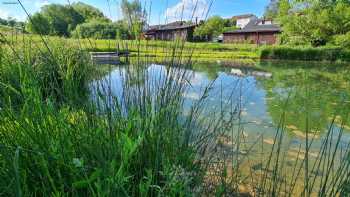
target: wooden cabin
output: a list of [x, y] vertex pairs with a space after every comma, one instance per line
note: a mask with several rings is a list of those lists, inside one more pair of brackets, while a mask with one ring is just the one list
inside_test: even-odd
[[193, 33], [196, 26], [195, 24], [190, 24], [186, 23], [183, 21], [178, 21], [176, 22], [171, 23], [164, 25], [160, 25], [150, 26], [146, 32], [145, 31], [144, 36], [146, 39], [153, 40], [172, 40], [179, 39], [188, 41], [192, 41], [193, 39]]
[[226, 32], [223, 33], [223, 39], [224, 43], [242, 43], [259, 44], [257, 45], [264, 44], [275, 44], [277, 41], [277, 36], [281, 31], [280, 27], [276, 24], [274, 24], [272, 20], [261, 19], [257, 19], [252, 21], [244, 27], [244, 28], [232, 31]]

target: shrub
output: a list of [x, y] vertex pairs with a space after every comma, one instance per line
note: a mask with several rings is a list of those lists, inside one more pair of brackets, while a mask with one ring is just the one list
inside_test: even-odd
[[295, 60], [318, 61], [350, 61], [350, 51], [339, 47], [323, 47], [319, 48], [305, 47], [292, 47], [282, 46], [276, 47], [265, 47], [261, 49], [260, 54], [260, 59], [278, 59]]
[[96, 21], [92, 21], [92, 22], [85, 23], [78, 25], [76, 29], [72, 33], [74, 37], [83, 38], [105, 39], [113, 39], [117, 38], [126, 39], [128, 38], [128, 33], [127, 29], [122, 26], [122, 24], [111, 23], [107, 22]]
[[39, 13], [35, 13], [31, 18], [31, 20], [27, 22], [26, 29], [27, 31], [32, 33], [44, 35], [48, 35], [49, 34], [51, 29], [50, 30], [50, 25], [48, 19], [41, 14]]
[[333, 42], [332, 40], [333, 44], [334, 44], [338, 46], [340, 46], [346, 48], [350, 48], [350, 32], [347, 33], [342, 35], [337, 35], [333, 37]]

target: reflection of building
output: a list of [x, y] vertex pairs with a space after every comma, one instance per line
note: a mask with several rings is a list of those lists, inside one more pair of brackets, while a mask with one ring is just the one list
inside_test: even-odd
[[236, 20], [236, 26], [241, 29], [245, 27], [250, 21], [255, 20], [258, 18], [255, 15], [251, 14], [245, 14], [243, 15], [239, 15], [231, 17], [233, 18], [231, 19]]
[[155, 40], [172, 40], [179, 39], [188, 41], [192, 41], [194, 29], [197, 26], [194, 24], [189, 24], [182, 21], [179, 21], [171, 23], [164, 25], [160, 25], [150, 26], [144, 35], [145, 35], [146, 39]]
[[280, 27], [278, 25], [274, 24], [272, 20], [258, 19], [254, 19], [249, 22], [245, 27], [241, 29], [228, 32], [224, 32], [224, 42], [227, 43], [241, 43], [262, 44], [275, 44], [277, 40], [277, 36], [281, 31]]

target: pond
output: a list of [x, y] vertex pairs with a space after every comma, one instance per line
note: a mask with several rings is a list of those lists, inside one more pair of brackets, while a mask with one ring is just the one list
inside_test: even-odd
[[[244, 126], [245, 133], [249, 136], [265, 133], [269, 137], [273, 136], [279, 125], [283, 112], [285, 117], [283, 123], [289, 136], [299, 140], [304, 139], [306, 129], [318, 137], [327, 131], [330, 123], [334, 120], [334, 125], [339, 129], [342, 123], [346, 134], [350, 129], [350, 123], [347, 115], [350, 110], [350, 66], [343, 64], [335, 64], [298, 62], [260, 62], [252, 66], [242, 66], [238, 63], [228, 62], [220, 62], [210, 63], [204, 62], [195, 64], [190, 68], [186, 68], [189, 75], [189, 87], [183, 95], [185, 99], [184, 107], [189, 109], [192, 103], [201, 99], [204, 89], [210, 85], [210, 89], [205, 106], [207, 113], [218, 110], [223, 103], [230, 103], [241, 110], [239, 119]], [[92, 83], [96, 85], [100, 81], [108, 81], [111, 85], [110, 91], [115, 95], [121, 95], [121, 74], [126, 69], [122, 66], [113, 68], [110, 73]], [[147, 66], [148, 77], [156, 79], [161, 75], [165, 75], [167, 68], [163, 65], [150, 62]], [[345, 141], [348, 135], [343, 135]]]
[[[350, 107], [350, 65], [304, 62], [259, 62], [249, 66], [239, 62], [222, 62], [218, 61], [196, 63], [190, 67], [183, 68], [176, 70], [181, 74], [188, 73], [187, 89], [182, 93], [183, 98], [184, 116], [190, 113], [191, 106], [205, 98], [202, 116], [217, 116], [221, 112], [238, 114], [232, 119], [225, 117], [223, 121], [231, 120], [231, 124], [223, 136], [219, 137], [220, 146], [228, 152], [243, 156], [250, 155], [249, 168], [245, 171], [251, 173], [251, 169], [256, 170], [261, 170], [261, 166], [266, 160], [278, 137], [277, 133], [283, 133], [283, 139], [282, 147], [286, 148], [286, 157], [293, 161], [303, 159], [306, 147], [305, 143], [310, 144], [309, 151], [310, 160], [314, 159], [314, 165], [321, 154], [321, 149], [324, 144], [336, 144], [339, 151], [334, 152], [340, 159], [332, 165], [339, 166], [350, 141], [350, 121], [349, 117]], [[91, 83], [92, 90], [96, 87], [102, 87], [115, 97], [121, 97], [123, 87], [122, 83], [125, 73], [130, 71], [137, 75], [138, 70], [132, 67], [120, 66], [112, 67], [111, 71], [101, 78], [96, 80]], [[148, 63], [142, 68], [146, 70], [143, 77], [148, 78], [149, 86], [153, 87], [171, 71], [169, 67], [159, 63]], [[238, 144], [235, 140], [238, 135], [241, 139], [241, 144], [246, 144], [238, 150], [234, 147]], [[322, 176], [322, 172], [315, 172], [315, 176]], [[332, 154], [328, 154], [323, 159], [328, 160]]]

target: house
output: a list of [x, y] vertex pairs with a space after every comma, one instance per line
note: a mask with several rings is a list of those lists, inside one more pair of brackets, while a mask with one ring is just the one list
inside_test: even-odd
[[177, 22], [169, 23], [164, 25], [160, 25], [150, 26], [146, 32], [144, 34], [145, 38], [151, 40], [172, 40], [179, 39], [188, 41], [192, 41], [193, 37], [193, 33], [196, 26], [195, 24], [190, 23], [190, 24], [183, 21], [175, 21]]
[[243, 29], [249, 22], [253, 20], [257, 20], [258, 19], [255, 15], [251, 14], [243, 14], [245, 15], [241, 15], [233, 16], [232, 19], [236, 21], [236, 26], [241, 29]]
[[272, 20], [260, 19], [254, 19], [256, 20], [251, 20], [244, 28], [232, 31], [226, 32], [223, 33], [224, 37], [224, 43], [241, 43], [262, 44], [275, 44], [277, 40], [277, 36], [281, 31], [281, 30], [279, 26], [280, 25], [274, 24]]

